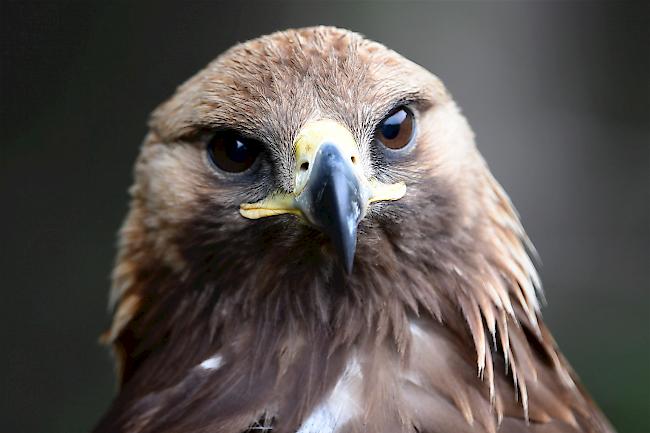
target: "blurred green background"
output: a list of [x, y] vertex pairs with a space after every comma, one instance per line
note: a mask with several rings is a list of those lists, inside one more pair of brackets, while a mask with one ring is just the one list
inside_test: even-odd
[[126, 209], [131, 166], [146, 128], [147, 114], [188, 77], [233, 43], [284, 28], [329, 23], [353, 29], [385, 44], [441, 76], [464, 110], [476, 132], [480, 149], [517, 206], [543, 261], [541, 271], [549, 304], [542, 312], [568, 359], [620, 432], [650, 432], [650, 217], [650, 66], [649, 9], [640, 3], [490, 2], [417, 3], [399, 2], [284, 3], [150, 2], [1, 2], [0, 190], [3, 201], [1, 335], [3, 344], [0, 418], [4, 432], [87, 432], [108, 405], [115, 390], [109, 353], [97, 344], [97, 337], [108, 324], [106, 301], [116, 233]]

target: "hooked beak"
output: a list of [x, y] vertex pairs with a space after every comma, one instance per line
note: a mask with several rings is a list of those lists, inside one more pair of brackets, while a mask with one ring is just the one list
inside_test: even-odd
[[329, 237], [342, 264], [347, 272], [351, 273], [356, 246], [356, 237], [357, 227], [365, 211], [367, 200], [367, 192], [355, 174], [350, 159], [346, 159], [336, 145], [326, 142], [321, 145], [314, 159], [312, 171], [308, 181], [303, 191], [295, 200], [297, 207], [311, 224], [319, 229]]
[[356, 249], [357, 227], [365, 215], [369, 204], [376, 201], [397, 200], [405, 195], [405, 185], [401, 182], [394, 184], [384, 184], [375, 179], [367, 179], [362, 172], [358, 147], [349, 130], [337, 122], [325, 119], [312, 122], [306, 125], [295, 140], [296, 167], [294, 173], [294, 189], [291, 193], [277, 192], [258, 202], [241, 204], [240, 213], [247, 218], [254, 219], [287, 213], [295, 214], [323, 232], [329, 238], [342, 266], [348, 274], [351, 273]]

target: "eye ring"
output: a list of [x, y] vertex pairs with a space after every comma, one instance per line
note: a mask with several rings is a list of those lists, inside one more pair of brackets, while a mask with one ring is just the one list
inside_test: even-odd
[[235, 131], [228, 130], [215, 132], [207, 142], [206, 149], [207, 155], [213, 166], [220, 170], [228, 173], [237, 174], [243, 173], [251, 169], [255, 164], [262, 149], [262, 144], [253, 139], [243, 136]]
[[377, 126], [374, 137], [381, 144], [390, 151], [399, 151], [407, 147], [413, 140], [415, 133], [415, 117], [412, 111], [405, 106], [399, 106], [391, 111]]

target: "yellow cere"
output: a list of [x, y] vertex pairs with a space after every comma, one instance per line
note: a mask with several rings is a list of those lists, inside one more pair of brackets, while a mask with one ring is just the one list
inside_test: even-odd
[[[326, 119], [322, 119], [311, 122], [304, 126], [298, 135], [295, 141], [296, 169], [296, 182], [294, 192], [297, 195], [301, 192], [305, 185], [313, 161], [320, 147], [323, 143], [328, 142], [335, 144], [341, 152], [344, 157], [354, 163], [359, 160], [359, 153], [357, 144], [349, 130], [344, 126], [334, 120]], [[304, 164], [309, 164], [309, 169], [303, 170]], [[306, 176], [299, 176], [302, 174]]]

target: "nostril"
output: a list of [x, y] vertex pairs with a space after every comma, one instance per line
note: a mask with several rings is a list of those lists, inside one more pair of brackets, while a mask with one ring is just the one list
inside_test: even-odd
[[352, 164], [356, 164], [356, 158], [355, 156], [351, 156], [351, 160]]
[[309, 163], [307, 162], [305, 162], [300, 165], [300, 170], [303, 171], [307, 171], [309, 168]]

